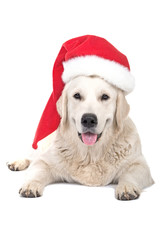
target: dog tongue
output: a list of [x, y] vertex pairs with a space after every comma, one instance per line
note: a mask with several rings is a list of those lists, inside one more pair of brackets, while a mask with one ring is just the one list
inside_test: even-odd
[[82, 133], [82, 138], [83, 142], [87, 145], [91, 145], [95, 144], [95, 143], [97, 139], [97, 134], [93, 134], [88, 132], [86, 133]]

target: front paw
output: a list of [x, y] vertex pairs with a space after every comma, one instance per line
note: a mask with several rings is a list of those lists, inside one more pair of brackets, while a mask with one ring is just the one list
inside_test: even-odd
[[33, 198], [42, 196], [44, 187], [37, 181], [31, 181], [30, 183], [24, 184], [20, 190], [19, 189], [19, 194], [23, 197], [29, 198]]
[[29, 166], [30, 162], [29, 160], [25, 159], [21, 160], [19, 160], [12, 162], [7, 162], [7, 164], [8, 168], [12, 171], [20, 171], [25, 169]]
[[138, 187], [131, 183], [119, 183], [121, 184], [117, 184], [119, 185], [117, 186], [115, 194], [117, 199], [120, 200], [126, 201], [127, 200], [134, 200], [138, 198], [139, 198], [140, 194], [140, 189]]

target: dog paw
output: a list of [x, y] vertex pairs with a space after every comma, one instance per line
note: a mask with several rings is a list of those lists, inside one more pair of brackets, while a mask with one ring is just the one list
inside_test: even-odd
[[139, 198], [140, 194], [140, 189], [133, 184], [129, 183], [122, 183], [124, 184], [120, 183], [122, 184], [118, 184], [118, 186], [117, 186], [115, 194], [116, 194], [116, 198], [119, 200], [127, 201], [128, 200], [134, 200], [138, 198]]
[[12, 162], [8, 162], [7, 164], [8, 168], [12, 171], [20, 171], [25, 169], [29, 166], [30, 162], [29, 160], [25, 159], [21, 160], [19, 160]]
[[29, 183], [23, 185], [22, 187], [19, 191], [19, 193], [22, 197], [31, 198], [41, 197], [43, 192], [44, 187], [37, 181], [33, 181]]

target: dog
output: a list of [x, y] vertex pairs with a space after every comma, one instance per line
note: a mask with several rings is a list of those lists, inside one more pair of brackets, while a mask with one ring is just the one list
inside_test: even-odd
[[19, 161], [7, 163], [10, 170], [22, 170], [29, 167], [26, 174], [26, 179], [19, 192], [21, 196], [30, 198], [34, 197], [38, 197], [42, 195], [45, 186], [51, 183], [61, 182], [76, 183], [88, 186], [105, 186], [112, 183], [117, 185], [115, 191], [115, 197], [119, 200], [133, 200], [138, 198], [142, 190], [154, 183], [148, 166], [142, 153], [140, 139], [134, 124], [128, 116], [130, 108], [126, 100], [125, 93], [98, 76], [79, 76], [74, 79], [66, 83], [61, 96], [57, 103], [57, 108], [58, 112], [61, 117], [61, 121], [59, 127], [52, 135], [52, 139], [50, 145], [42, 152], [37, 154], [34, 160], [26, 159]]

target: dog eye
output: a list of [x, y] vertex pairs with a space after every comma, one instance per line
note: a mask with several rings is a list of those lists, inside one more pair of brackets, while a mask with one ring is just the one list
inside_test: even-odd
[[78, 93], [76, 93], [76, 95], [75, 93], [73, 97], [76, 99], [82, 100], [81, 99], [81, 95]]
[[109, 98], [110, 97], [106, 94], [104, 94], [101, 96], [101, 100], [108, 100]]

